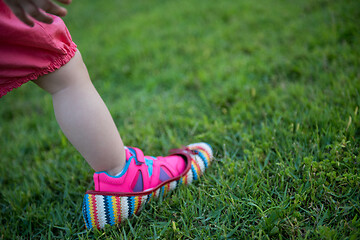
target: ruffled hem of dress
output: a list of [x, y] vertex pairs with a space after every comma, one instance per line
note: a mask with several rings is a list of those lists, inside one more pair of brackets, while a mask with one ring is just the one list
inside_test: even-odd
[[24, 77], [19, 78], [13, 81], [5, 87], [1, 87], [0, 90], [0, 98], [2, 97], [11, 91], [32, 80], [34, 80], [44, 75], [51, 73], [60, 68], [71, 60], [74, 56], [77, 51], [77, 47], [75, 43], [72, 43], [68, 48], [67, 54], [65, 56], [61, 56], [53, 61], [47, 68], [33, 73]]

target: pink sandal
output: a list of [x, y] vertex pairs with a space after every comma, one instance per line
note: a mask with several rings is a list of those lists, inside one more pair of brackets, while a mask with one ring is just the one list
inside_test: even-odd
[[144, 206], [151, 198], [165, 195], [170, 191], [184, 184], [190, 184], [193, 180], [197, 180], [201, 176], [212, 161], [213, 155], [210, 145], [203, 143], [196, 143], [189, 145], [182, 149], [174, 149], [170, 151], [171, 155], [167, 157], [154, 157], [144, 156], [142, 151], [137, 148], [126, 148], [126, 157], [127, 161], [123, 171], [119, 176], [111, 176], [105, 172], [94, 173], [95, 191], [90, 190], [86, 192], [83, 203], [83, 215], [87, 229], [95, 228], [102, 229], [106, 224], [113, 225], [118, 224], [135, 214], [139, 213]]

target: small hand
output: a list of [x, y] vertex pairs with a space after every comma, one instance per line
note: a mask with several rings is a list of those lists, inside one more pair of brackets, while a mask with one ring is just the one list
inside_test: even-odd
[[[62, 17], [67, 14], [67, 10], [64, 8], [56, 4], [51, 0], [4, 0], [4, 1], [18, 18], [23, 22], [29, 26], [34, 26], [34, 22], [29, 16], [41, 22], [49, 24], [53, 23], [53, 19], [44, 12], [56, 15]], [[66, 4], [70, 4], [72, 0], [57, 0], [58, 2]]]

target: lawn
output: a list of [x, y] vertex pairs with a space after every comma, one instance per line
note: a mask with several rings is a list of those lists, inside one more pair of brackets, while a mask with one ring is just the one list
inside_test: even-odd
[[62, 134], [55, 120], [50, 96], [30, 82], [0, 99], [0, 239], [209, 239], [360, 239], [360, 229], [360, 4], [358, 0], [293, 0], [225, 1], [205, 0], [148, 0], [96, 1], [74, 1], [68, 8], [68, 15], [64, 19], [86, 63], [94, 84], [108, 106], [126, 145], [139, 147], [149, 155], [162, 155], [172, 148], [193, 142], [204, 141], [212, 144], [216, 159], [201, 179], [189, 187], [182, 187], [166, 198], [152, 202], [137, 216], [116, 227], [109, 227], [101, 231], [86, 231], [81, 214], [82, 197], [87, 189], [93, 189], [92, 177], [93, 171]]

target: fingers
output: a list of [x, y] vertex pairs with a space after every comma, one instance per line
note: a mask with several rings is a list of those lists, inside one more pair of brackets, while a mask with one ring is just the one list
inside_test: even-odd
[[20, 18], [18, 19], [20, 20], [27, 25], [31, 27], [35, 26], [34, 25], [34, 22], [30, 19], [22, 8], [14, 6], [9, 6], [12, 10], [16, 17]]
[[45, 13], [41, 11], [40, 10], [38, 7], [31, 3], [28, 3], [24, 5], [23, 8], [26, 13], [35, 19], [41, 22], [43, 22], [49, 24], [53, 22], [53, 21], [52, 17], [51, 17]]
[[59, 2], [65, 4], [69, 4], [73, 1], [71, 0], [56, 0]]
[[42, 3], [38, 6], [48, 13], [62, 17], [66, 15], [67, 14], [67, 10], [64, 8], [59, 6], [51, 1], [42, 1]]
[[[4, 0], [4, 1], [18, 18], [27, 25], [32, 27], [34, 24], [34, 22], [29, 16], [41, 22], [49, 24], [53, 22], [53, 18], [45, 13], [48, 13], [62, 17], [67, 14], [67, 10], [64, 8], [56, 4], [51, 0]], [[70, 4], [72, 0], [56, 0], [59, 2], [66, 4]]]

